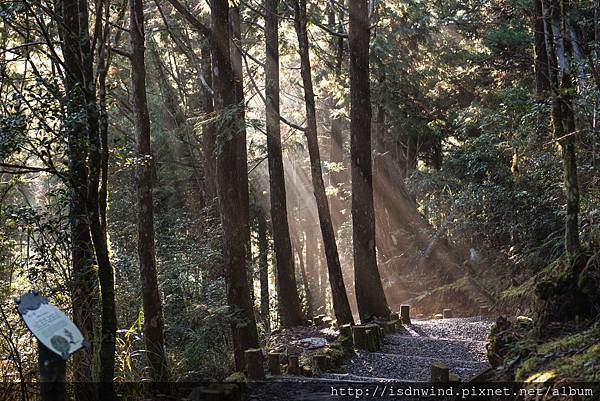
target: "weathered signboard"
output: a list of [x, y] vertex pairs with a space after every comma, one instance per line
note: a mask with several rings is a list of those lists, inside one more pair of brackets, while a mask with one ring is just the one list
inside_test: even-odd
[[25, 323], [34, 336], [45, 346], [50, 350], [61, 357], [65, 360], [72, 354], [86, 345], [86, 342], [81, 332], [69, 318], [46, 298], [34, 291], [25, 294], [16, 300], [18, 306], [18, 310]]

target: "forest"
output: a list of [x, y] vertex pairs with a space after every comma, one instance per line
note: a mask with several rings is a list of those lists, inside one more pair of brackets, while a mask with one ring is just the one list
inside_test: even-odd
[[[0, 0], [0, 400], [250, 400], [336, 399], [342, 386], [390, 381], [451, 386], [511, 383], [525, 389], [547, 384], [600, 383], [600, 2], [593, 0]], [[32, 290], [42, 295], [71, 318], [87, 342], [66, 363], [49, 351], [64, 371], [50, 375], [41, 355], [48, 349], [33, 336], [15, 302]], [[559, 399], [594, 399], [589, 389]], [[314, 395], [301, 397], [289, 389], [300, 384]], [[495, 399], [551, 400], [523, 394]], [[359, 385], [351, 398], [371, 395]]]

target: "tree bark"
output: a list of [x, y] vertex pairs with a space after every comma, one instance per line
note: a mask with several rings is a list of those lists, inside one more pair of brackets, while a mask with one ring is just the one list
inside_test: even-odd
[[[65, 72], [64, 82], [68, 117], [65, 123], [68, 143], [70, 196], [69, 219], [71, 242], [72, 293], [73, 321], [80, 329], [85, 339], [94, 345], [94, 310], [98, 297], [98, 285], [94, 270], [94, 252], [90, 230], [90, 224], [87, 213], [87, 200], [88, 170], [86, 162], [89, 145], [88, 128], [86, 118], [87, 108], [86, 83], [84, 77], [82, 50], [81, 44], [88, 35], [82, 32], [79, 0], [64, 0], [62, 4], [62, 20], [59, 24], [62, 31]], [[94, 381], [92, 370], [93, 349], [84, 349], [74, 355], [74, 381], [84, 384], [76, 387], [76, 399], [96, 398], [90, 387], [84, 383]]]
[[267, 230], [267, 223], [263, 213], [259, 211], [257, 218], [257, 226], [259, 258], [259, 270], [260, 292], [260, 304], [261, 318], [265, 328], [265, 332], [269, 333], [271, 331], [270, 318], [269, 282], [268, 275], [268, 262], [269, 244]]
[[[246, 248], [248, 221], [243, 219], [249, 214], [242, 210], [247, 206], [240, 182], [240, 175], [247, 174], [245, 152], [240, 153], [240, 149], [245, 146], [245, 137], [239, 134], [242, 122], [236, 108], [240, 106], [237, 101], [235, 89], [235, 79], [230, 56], [229, 27], [229, 6], [226, 0], [211, 0], [211, 22], [212, 28], [211, 49], [215, 96], [215, 109], [222, 115], [217, 134], [218, 141], [217, 160], [217, 191], [219, 199], [221, 221], [223, 233], [223, 256], [226, 284], [227, 300], [233, 316], [232, 328], [236, 368], [240, 371], [244, 369], [244, 350], [259, 347], [253, 307], [251, 299], [246, 266]], [[243, 158], [243, 163], [238, 161]]]
[[[106, 228], [107, 180], [108, 155], [107, 135], [108, 123], [106, 111], [106, 74], [108, 66], [108, 56], [107, 43], [101, 43], [98, 60], [98, 80], [99, 88], [98, 93], [99, 103], [96, 102], [96, 88], [92, 65], [92, 50], [90, 46], [90, 39], [87, 35], [88, 29], [87, 5], [80, 13], [82, 24], [81, 28], [86, 38], [81, 42], [87, 45], [82, 46], [82, 55], [89, 55], [83, 58], [86, 93], [89, 147], [88, 158], [89, 171], [87, 199], [87, 207], [91, 234], [98, 266], [98, 272], [101, 295], [101, 316], [100, 368], [99, 377], [102, 384], [99, 388], [99, 395], [102, 400], [116, 400], [116, 394], [113, 388], [115, 364], [115, 347], [117, 322], [114, 287], [114, 274], [109, 255], [108, 242]], [[107, 41], [109, 30], [105, 28], [106, 35], [100, 40]], [[110, 5], [106, 4], [107, 10]]]
[[315, 99], [312, 81], [307, 30], [306, 0], [298, 0], [294, 2], [295, 12], [294, 22], [299, 44], [299, 49], [301, 64], [301, 73], [304, 89], [307, 124], [305, 132], [311, 166], [311, 175], [327, 263], [329, 275], [329, 279], [332, 292], [333, 305], [338, 324], [354, 323], [346, 292], [330, 211], [322, 174], [320, 153], [318, 144]]
[[282, 327], [287, 328], [302, 325], [304, 319], [299, 298], [295, 273], [294, 259], [288, 222], [286, 195], [280, 128], [279, 71], [278, 9], [279, 0], [265, 0], [265, 27], [266, 59], [265, 67], [266, 85], [265, 91], [266, 99], [266, 121], [271, 215], [276, 263], [276, 268], [279, 286], [278, 295], [278, 307]]
[[349, 1], [350, 28], [349, 33], [351, 94], [351, 162], [352, 184], [352, 206], [355, 288], [359, 313], [362, 322], [368, 321], [376, 317], [387, 319], [390, 313], [385, 297], [377, 265], [376, 250], [372, 176], [371, 145], [371, 116], [369, 66], [369, 30], [368, 3], [364, 0]]
[[150, 130], [150, 122], [147, 104], [146, 89], [145, 50], [143, 0], [129, 0], [130, 24], [129, 28], [131, 52], [131, 96], [137, 142], [138, 164], [136, 173], [138, 234], [138, 252], [144, 314], [144, 339], [151, 370], [151, 377], [153, 381], [169, 381], [168, 364], [165, 351], [164, 328], [162, 312], [162, 304], [158, 284], [154, 240], [153, 194], [153, 158], [151, 149]]
[[546, 46], [546, 31], [543, 12], [542, 0], [535, 0], [534, 8], [534, 46], [536, 89], [537, 96], [542, 100], [548, 96], [550, 89], [550, 80], [548, 62], [548, 52]]
[[[209, 121], [204, 123], [202, 130], [202, 140], [204, 155], [205, 190], [208, 199], [215, 202], [217, 198], [216, 179], [216, 156], [215, 152], [216, 134], [216, 130], [214, 122]], [[209, 89], [213, 87], [212, 72], [212, 66], [210, 54], [210, 47], [206, 45], [201, 48], [201, 59], [203, 76], [208, 87], [202, 85], [202, 95], [201, 110], [207, 118], [210, 118], [214, 111], [213, 96]]]
[[238, 179], [242, 198], [241, 209], [243, 216], [244, 225], [243, 229], [245, 234], [246, 263], [248, 274], [249, 289], [252, 302], [254, 301], [254, 296], [253, 275], [251, 271], [252, 265], [251, 238], [249, 223], [249, 184], [248, 175], [246, 137], [245, 110], [245, 101], [243, 81], [243, 68], [241, 46], [241, 19], [239, 5], [234, 5], [229, 9], [230, 27], [230, 52], [231, 62], [234, 78], [234, 86], [237, 105], [238, 120], [240, 123], [238, 127], [238, 134], [241, 138], [238, 143], [238, 151], [240, 156], [235, 160], [239, 163], [238, 170]]
[[567, 18], [569, 5], [567, 0], [545, 0], [543, 4], [546, 19], [550, 28], [548, 33], [549, 37], [547, 41], [550, 45], [549, 74], [551, 78], [553, 95], [551, 121], [553, 135], [561, 150], [566, 198], [565, 249], [569, 257], [573, 257], [580, 251], [579, 230], [579, 189], [577, 173], [577, 163], [575, 139], [576, 130], [572, 96], [573, 85], [570, 65], [570, 57], [571, 49], [568, 41], [563, 40], [568, 34]]
[[[344, 203], [341, 198], [342, 185], [348, 181], [348, 175], [344, 161], [344, 138], [343, 133], [344, 121], [338, 110], [336, 110], [337, 106], [333, 97], [330, 98], [330, 106], [332, 114], [330, 128], [330, 145], [329, 162], [337, 167], [329, 172], [329, 185], [339, 190], [336, 194], [330, 197], [330, 201], [333, 224], [335, 231], [342, 223], [345, 217], [341, 212], [344, 208]], [[331, 48], [335, 55], [334, 80], [341, 85], [343, 80], [341, 78], [344, 53], [344, 39], [341, 35], [343, 34], [343, 20], [336, 21], [335, 10], [331, 1], [329, 15], [329, 28], [333, 31], [337, 30], [340, 36], [332, 36]], [[343, 14], [340, 17], [341, 20]]]

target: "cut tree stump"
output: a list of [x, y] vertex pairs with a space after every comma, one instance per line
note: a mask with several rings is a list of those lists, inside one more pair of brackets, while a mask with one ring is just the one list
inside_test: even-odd
[[401, 305], [400, 310], [400, 316], [402, 324], [410, 325], [411, 324], [410, 313], [410, 305]]
[[278, 353], [272, 352], [268, 354], [268, 368], [269, 372], [273, 375], [280, 375], [281, 373], [281, 358], [282, 354], [280, 353]]
[[450, 379], [450, 375], [448, 366], [440, 362], [436, 362], [431, 365], [431, 383], [448, 383]]
[[289, 355], [288, 358], [287, 373], [293, 375], [299, 375], [300, 373], [299, 358], [297, 355]]
[[339, 329], [340, 334], [339, 339], [340, 343], [344, 346], [352, 346], [353, 344], [352, 326], [349, 324], [344, 324], [346, 325], [342, 325]]
[[453, 318], [453, 314], [452, 309], [443, 309], [443, 313], [442, 314], [444, 319]]
[[262, 351], [259, 347], [255, 349], [249, 349], [244, 352], [245, 356], [246, 368], [246, 375], [249, 380], [265, 380], [265, 372], [263, 366], [263, 361], [264, 359]]
[[376, 324], [367, 324], [365, 325], [361, 325], [353, 326], [352, 329], [353, 339], [355, 347], [361, 349], [365, 349], [373, 352], [379, 350], [380, 344], [380, 327]]

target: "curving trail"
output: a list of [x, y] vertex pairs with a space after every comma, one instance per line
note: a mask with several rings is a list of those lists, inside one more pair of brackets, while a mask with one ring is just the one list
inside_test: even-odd
[[376, 352], [357, 351], [357, 356], [352, 359], [349, 365], [347, 374], [326, 374], [322, 377], [339, 380], [370, 381], [377, 379], [418, 382], [429, 382], [430, 367], [433, 362], [442, 362], [448, 366], [451, 372], [456, 374], [465, 380], [489, 366], [486, 355], [485, 344], [486, 338], [493, 323], [491, 319], [479, 317], [432, 320], [414, 320], [412, 325], [407, 325], [399, 332], [386, 335], [381, 350]]

